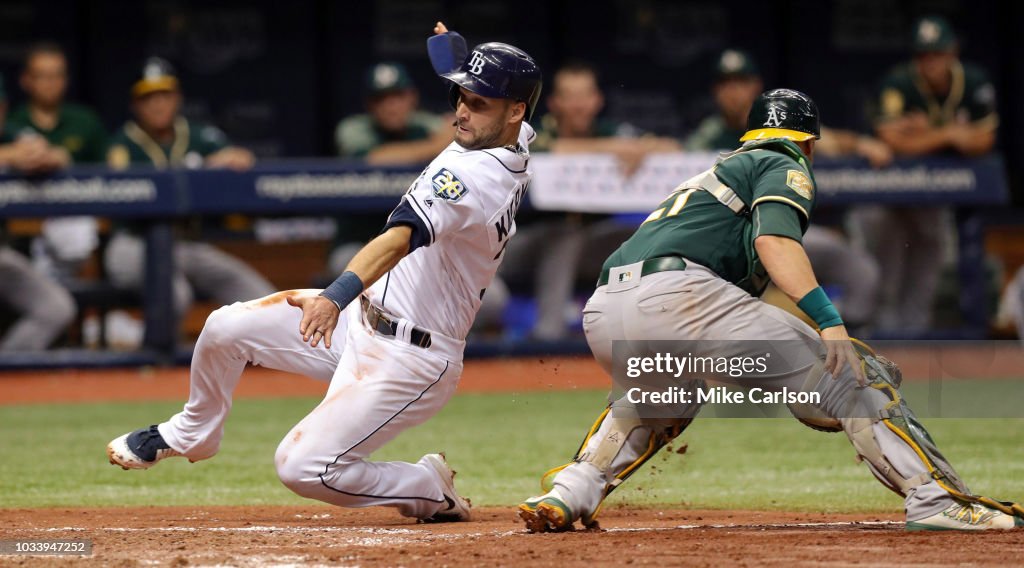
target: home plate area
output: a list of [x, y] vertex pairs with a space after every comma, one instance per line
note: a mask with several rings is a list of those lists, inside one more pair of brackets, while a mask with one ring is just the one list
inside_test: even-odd
[[743, 511], [710, 511], [652, 508], [611, 508], [601, 514], [599, 529], [555, 534], [527, 534], [512, 508], [481, 508], [472, 523], [418, 525], [386, 509], [347, 510], [325, 507], [182, 507], [35, 509], [7, 510], [0, 524], [0, 540], [89, 539], [94, 543], [92, 556], [7, 556], [3, 564], [48, 565], [84, 564], [138, 566], [242, 566], [345, 565], [349, 566], [546, 565], [578, 566], [611, 565], [765, 565], [845, 565], [1003, 565], [1024, 553], [1024, 544], [1016, 532], [956, 533], [907, 533], [897, 516]]

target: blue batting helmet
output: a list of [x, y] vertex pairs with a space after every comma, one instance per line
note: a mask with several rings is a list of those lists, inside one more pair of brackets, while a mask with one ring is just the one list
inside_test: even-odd
[[457, 69], [451, 72], [441, 74], [441, 77], [452, 83], [449, 94], [449, 101], [453, 109], [457, 107], [460, 92], [459, 87], [485, 97], [509, 99], [523, 102], [527, 105], [526, 120], [530, 119], [539, 100], [542, 84], [541, 71], [532, 58], [522, 50], [505, 43], [493, 42], [476, 46], [469, 54], [464, 63]]

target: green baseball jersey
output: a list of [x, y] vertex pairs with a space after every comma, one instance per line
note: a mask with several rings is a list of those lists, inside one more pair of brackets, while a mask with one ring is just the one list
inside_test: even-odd
[[[541, 117], [534, 141], [530, 143], [530, 152], [550, 152], [552, 144], [558, 139], [557, 119], [551, 114], [546, 114]], [[591, 131], [587, 137], [592, 138], [604, 138], [617, 136], [621, 134], [619, 125], [607, 120], [599, 118], [595, 120], [592, 126]]]
[[919, 75], [913, 62], [896, 67], [883, 81], [873, 109], [876, 123], [898, 118], [910, 112], [921, 112], [927, 115], [932, 125], [937, 127], [956, 122], [965, 123], [992, 122], [994, 127], [998, 120], [996, 109], [996, 94], [993, 84], [983, 70], [973, 65], [955, 62], [952, 68], [952, 81], [950, 92], [943, 98], [933, 93]]
[[430, 137], [441, 125], [441, 117], [427, 112], [417, 111], [411, 114], [405, 130], [400, 132], [388, 132], [379, 128], [369, 114], [361, 114], [346, 118], [338, 124], [335, 134], [335, 139], [339, 156], [363, 158], [374, 149], [386, 143], [423, 140]]
[[684, 147], [689, 151], [733, 150], [740, 146], [740, 138], [745, 134], [746, 130], [742, 129], [735, 130], [728, 127], [721, 115], [716, 114], [705, 118], [684, 142]]
[[767, 285], [769, 278], [757, 255], [753, 240], [762, 235], [777, 235], [800, 241], [808, 226], [815, 198], [816, 185], [806, 157], [794, 143], [780, 139], [748, 143], [736, 151], [719, 158], [711, 170], [720, 181], [733, 190], [746, 207], [742, 214], [735, 213], [710, 193], [681, 186], [667, 197], [628, 240], [605, 261], [604, 270], [656, 257], [680, 256], [707, 267], [724, 279], [740, 287], [752, 295], [759, 296]]
[[162, 170], [171, 167], [196, 167], [202, 164], [203, 158], [230, 145], [222, 130], [212, 126], [193, 123], [182, 117], [176, 117], [174, 125], [174, 137], [169, 143], [163, 144], [157, 142], [133, 121], [127, 122], [115, 135], [108, 151], [107, 161], [110, 166], [116, 168], [124, 168], [131, 164], [147, 164]]
[[84, 106], [73, 104], [63, 104], [60, 108], [56, 125], [52, 129], [46, 130], [36, 125], [31, 119], [29, 108], [24, 105], [13, 111], [7, 120], [6, 131], [16, 138], [27, 130], [41, 135], [51, 144], [66, 149], [75, 163], [95, 163], [104, 161], [107, 149], [107, 133], [96, 113]]

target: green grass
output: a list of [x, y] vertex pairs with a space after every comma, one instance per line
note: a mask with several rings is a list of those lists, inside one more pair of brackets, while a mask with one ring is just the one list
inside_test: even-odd
[[[237, 400], [219, 456], [195, 465], [181, 459], [168, 460], [152, 470], [126, 472], [108, 464], [103, 448], [110, 439], [128, 430], [165, 418], [180, 408], [179, 403], [128, 403], [12, 406], [0, 407], [0, 507], [157, 505], [300, 504], [309, 502], [293, 495], [276, 480], [272, 459], [280, 438], [318, 401], [313, 399]], [[612, 502], [709, 508], [740, 508], [819, 511], [901, 511], [902, 501], [878, 484], [863, 465], [854, 464], [853, 452], [844, 435], [815, 432], [788, 418], [757, 419], [699, 418], [683, 436], [690, 449], [684, 456], [662, 452], [612, 497]], [[540, 473], [567, 460], [604, 403], [604, 393], [592, 391], [515, 394], [457, 395], [439, 415], [424, 425], [407, 432], [373, 456], [377, 459], [417, 460], [423, 453], [444, 450], [459, 473], [459, 489], [479, 505], [509, 505], [537, 492]], [[944, 451], [975, 490], [1001, 499], [1024, 498], [1024, 418], [975, 419], [943, 418], [925, 422]], [[929, 401], [927, 385], [910, 387], [911, 400]], [[963, 401], [962, 393], [953, 387], [943, 391], [943, 401]]]

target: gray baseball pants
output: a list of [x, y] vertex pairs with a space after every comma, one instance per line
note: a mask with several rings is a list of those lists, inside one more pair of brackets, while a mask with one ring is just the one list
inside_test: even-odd
[[[173, 278], [174, 309], [180, 318], [193, 303], [196, 291], [223, 305], [255, 299], [272, 294], [275, 290], [272, 284], [260, 274], [240, 260], [207, 243], [187, 241], [177, 241], [174, 246], [175, 271]], [[146, 263], [144, 239], [123, 232], [113, 235], [107, 248], [104, 260], [108, 276], [115, 285], [130, 288], [142, 288]]]
[[73, 299], [69, 292], [54, 281], [37, 271], [26, 258], [9, 247], [3, 246], [0, 250], [0, 300], [20, 316], [0, 340], [0, 351], [42, 350], [48, 347], [74, 319], [77, 310]]
[[[810, 327], [791, 314], [761, 301], [702, 266], [689, 262], [686, 270], [661, 272], [619, 283], [616, 277], [617, 271], [631, 271], [633, 275], [640, 275], [639, 265], [613, 269], [609, 284], [598, 288], [585, 306], [583, 324], [589, 345], [596, 359], [610, 375], [613, 368], [613, 342], [624, 340], [728, 340], [732, 351], [726, 355], [756, 357], [764, 353], [741, 352], [753, 340], [804, 342], [806, 359], [790, 361], [791, 371], [753, 382], [748, 377], [733, 383], [777, 392], [784, 387], [802, 392], [823, 348], [820, 336]], [[573, 463], [554, 478], [554, 487], [576, 513], [593, 512], [601, 501], [604, 489], [617, 473], [636, 461], [647, 449], [651, 428], [643, 425], [632, 432], [605, 472], [586, 462]], [[847, 434], [864, 421], [851, 419], [878, 412], [889, 400], [878, 390], [858, 387], [850, 370], [846, 367], [837, 378], [824, 371], [812, 384], [822, 398], [816, 409], [838, 420]], [[927, 472], [926, 466], [910, 448], [880, 422], [871, 426], [885, 457], [906, 478]], [[911, 489], [905, 496], [907, 520], [914, 521], [934, 514], [954, 504], [949, 494], [932, 480]], [[613, 402], [610, 416], [590, 439], [584, 452], [595, 452], [603, 439], [612, 429], [616, 415], [636, 411], [621, 400]], [[694, 416], [699, 410], [698, 404], [679, 410], [677, 416]], [[721, 352], [698, 353], [694, 356], [723, 356]]]

